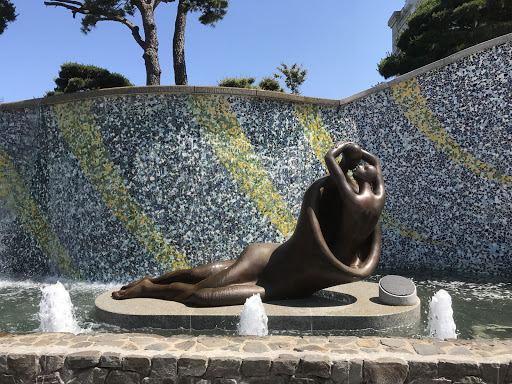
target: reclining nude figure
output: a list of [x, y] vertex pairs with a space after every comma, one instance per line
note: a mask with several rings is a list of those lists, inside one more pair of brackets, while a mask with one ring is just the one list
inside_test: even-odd
[[[247, 246], [237, 260], [217, 262], [189, 269], [173, 271], [156, 278], [145, 277], [127, 285], [112, 293], [113, 299], [125, 299], [143, 297], [170, 300], [201, 307], [245, 304], [245, 300], [254, 294], [260, 294], [262, 301], [268, 301], [306, 297], [323, 288], [364, 279], [372, 273], [379, 260], [381, 248], [381, 233], [378, 221], [385, 202], [385, 193], [381, 169], [377, 158], [354, 143], [339, 143], [331, 148], [324, 157], [330, 174], [317, 180], [306, 190], [296, 228], [290, 239], [284, 243], [256, 243]], [[347, 172], [354, 168], [353, 177], [357, 183], [349, 178]], [[338, 165], [336, 158], [341, 155], [342, 159]], [[362, 159], [366, 164], [358, 165]]]

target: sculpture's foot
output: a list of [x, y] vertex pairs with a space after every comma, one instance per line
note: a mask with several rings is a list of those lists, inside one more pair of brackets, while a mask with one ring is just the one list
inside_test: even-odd
[[134, 298], [147, 297], [146, 294], [148, 290], [149, 285], [153, 285], [152, 284], [149, 277], [145, 277], [136, 282], [134, 282], [126, 286], [127, 288], [122, 288], [118, 291], [112, 292], [112, 298], [119, 300]]
[[124, 286], [122, 286], [120, 290], [125, 290], [131, 288], [135, 286], [144, 280], [151, 280], [151, 278], [150, 276], [146, 276], [140, 279], [130, 283]]

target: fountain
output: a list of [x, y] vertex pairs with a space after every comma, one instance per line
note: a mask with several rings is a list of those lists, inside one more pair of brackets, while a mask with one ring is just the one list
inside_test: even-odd
[[441, 289], [433, 296], [429, 304], [428, 326], [428, 330], [430, 337], [435, 337], [440, 339], [451, 338], [457, 338], [456, 327], [453, 317], [452, 301], [451, 297], [447, 291]]
[[265, 312], [265, 310], [259, 294], [255, 294], [249, 298], [247, 298], [240, 315], [240, 320], [237, 326], [237, 334], [241, 335], [268, 336], [268, 318]]
[[43, 332], [69, 332], [77, 334], [85, 331], [79, 326], [74, 314], [74, 308], [69, 293], [60, 281], [58, 281], [53, 285], [49, 285], [41, 288], [42, 296], [39, 307], [40, 330]]

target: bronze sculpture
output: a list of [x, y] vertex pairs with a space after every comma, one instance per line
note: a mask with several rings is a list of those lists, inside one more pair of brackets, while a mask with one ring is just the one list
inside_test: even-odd
[[[197, 306], [219, 306], [243, 304], [250, 295], [259, 293], [263, 301], [306, 297], [318, 290], [335, 285], [361, 280], [370, 275], [378, 263], [381, 249], [381, 233], [378, 221], [385, 202], [385, 193], [381, 169], [377, 158], [354, 143], [339, 143], [331, 148], [324, 157], [330, 174], [317, 180], [306, 190], [296, 228], [291, 238], [283, 244], [271, 243], [257, 243], [247, 246], [237, 260], [218, 262], [184, 270], [173, 271], [156, 278], [146, 277], [127, 285], [112, 294], [114, 299], [145, 297], [171, 300]], [[355, 168], [353, 175], [355, 182], [348, 177], [348, 171]], [[335, 161], [339, 155], [343, 155], [339, 164]], [[363, 160], [366, 164], [358, 165]]]

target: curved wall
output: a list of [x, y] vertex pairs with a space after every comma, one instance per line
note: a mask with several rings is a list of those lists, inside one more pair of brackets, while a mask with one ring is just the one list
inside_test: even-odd
[[508, 275], [512, 272], [512, 176], [512, 130], [511, 115], [512, 35], [506, 35], [342, 101], [307, 98], [261, 91], [198, 87], [137, 87], [99, 91], [0, 105], [0, 271], [4, 274], [60, 274], [99, 281], [125, 281], [146, 274], [159, 274], [167, 270], [234, 258], [251, 242], [283, 242], [293, 231], [304, 191], [312, 181], [326, 173], [322, 157], [330, 146], [337, 141], [356, 141], [381, 159], [388, 198], [381, 220], [383, 227], [383, 249], [380, 266], [386, 268], [444, 269]]

